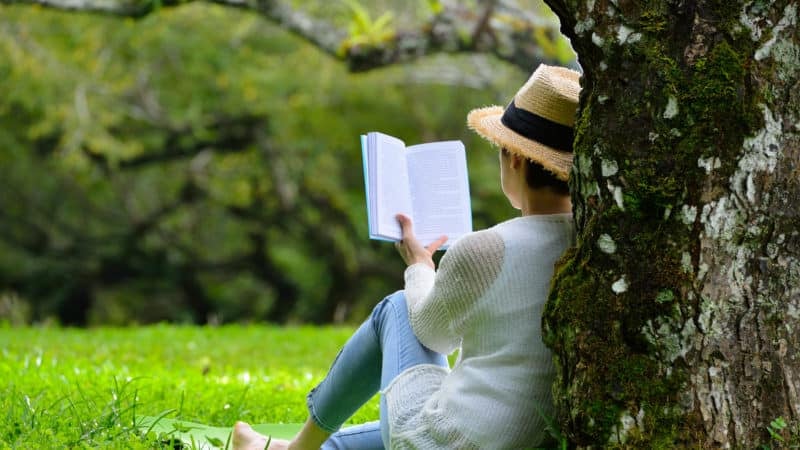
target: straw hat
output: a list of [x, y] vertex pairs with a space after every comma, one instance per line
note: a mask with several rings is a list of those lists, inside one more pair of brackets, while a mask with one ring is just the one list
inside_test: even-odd
[[499, 106], [493, 106], [476, 109], [469, 113], [467, 119], [468, 125], [481, 136], [500, 147], [504, 147], [510, 152], [529, 159], [539, 164], [562, 180], [567, 181], [572, 161], [573, 128], [580, 90], [579, 73], [569, 69], [541, 64], [517, 93], [505, 110]]

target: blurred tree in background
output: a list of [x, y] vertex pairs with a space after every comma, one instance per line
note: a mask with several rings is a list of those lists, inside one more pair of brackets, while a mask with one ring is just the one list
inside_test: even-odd
[[[400, 137], [410, 143], [440, 139], [463, 139], [468, 150], [475, 228], [482, 228], [513, 215], [498, 187], [496, 156], [465, 127], [465, 115], [472, 107], [506, 102], [530, 72], [514, 60], [514, 46], [484, 23], [493, 10], [467, 1], [464, 23], [477, 23], [473, 37], [456, 29], [463, 47], [425, 47], [434, 55], [419, 59], [401, 55], [393, 43], [393, 60], [378, 52], [389, 39], [414, 35], [397, 31], [415, 24], [435, 24], [444, 9], [437, 1], [414, 3], [376, 2], [367, 9], [354, 2], [298, 2], [296, 10], [347, 30], [340, 42], [326, 46], [265, 14], [203, 2], [158, 9], [173, 2], [127, 2], [146, 6], [122, 18], [107, 15], [71, 14], [23, 5], [0, 5], [0, 265], [0, 319], [23, 316], [25, 320], [55, 319], [64, 324], [130, 324], [165, 320], [197, 323], [250, 320], [327, 322], [360, 319], [380, 297], [402, 286], [402, 264], [391, 245], [367, 240], [359, 134], [377, 129]], [[541, 28], [525, 29], [520, 42], [551, 60], [569, 64], [574, 56], [562, 37], [535, 30], [557, 30], [557, 19], [541, 12]], [[480, 33], [489, 37], [484, 45], [466, 45]], [[387, 66], [359, 74], [352, 71]], [[526, 11], [544, 11], [529, 5]]]

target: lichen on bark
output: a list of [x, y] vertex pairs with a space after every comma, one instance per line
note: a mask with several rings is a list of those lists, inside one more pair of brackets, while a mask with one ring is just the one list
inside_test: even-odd
[[791, 2], [654, 1], [547, 1], [562, 20], [562, 30], [571, 38], [584, 71], [580, 113], [576, 122], [575, 167], [570, 178], [579, 243], [558, 264], [543, 322], [544, 340], [554, 350], [557, 372], [554, 396], [562, 429], [574, 444], [657, 448], [692, 447], [753, 447], [764, 438], [768, 414], [782, 414], [788, 418], [800, 416], [798, 339], [787, 332], [798, 325], [800, 301], [798, 283], [800, 249], [795, 229], [799, 196], [797, 114], [798, 60], [797, 7]]

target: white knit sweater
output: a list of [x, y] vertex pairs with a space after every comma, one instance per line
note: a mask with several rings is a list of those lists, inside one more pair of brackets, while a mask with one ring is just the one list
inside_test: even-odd
[[549, 415], [553, 414], [551, 391], [554, 370], [550, 352], [541, 341], [541, 318], [555, 261], [573, 241], [572, 217], [568, 214], [520, 217], [468, 235], [453, 244], [443, 257], [437, 272], [424, 264], [409, 265], [405, 273], [405, 291], [412, 327], [419, 340], [430, 349], [447, 354], [461, 346], [459, 360], [451, 370], [431, 365], [420, 365], [405, 370], [383, 391], [387, 401], [391, 448], [444, 449], [502, 449], [531, 447], [540, 443], [546, 435], [545, 423], [537, 409]]

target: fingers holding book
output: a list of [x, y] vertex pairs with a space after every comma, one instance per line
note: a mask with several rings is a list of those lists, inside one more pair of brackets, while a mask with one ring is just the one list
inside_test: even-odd
[[447, 236], [443, 236], [427, 246], [422, 246], [414, 234], [413, 229], [413, 224], [410, 218], [403, 214], [397, 214], [396, 218], [401, 228], [402, 232], [401, 240], [395, 243], [396, 248], [407, 265], [411, 265], [419, 263], [423, 263], [435, 269], [435, 266], [432, 257], [433, 253], [447, 241]]

